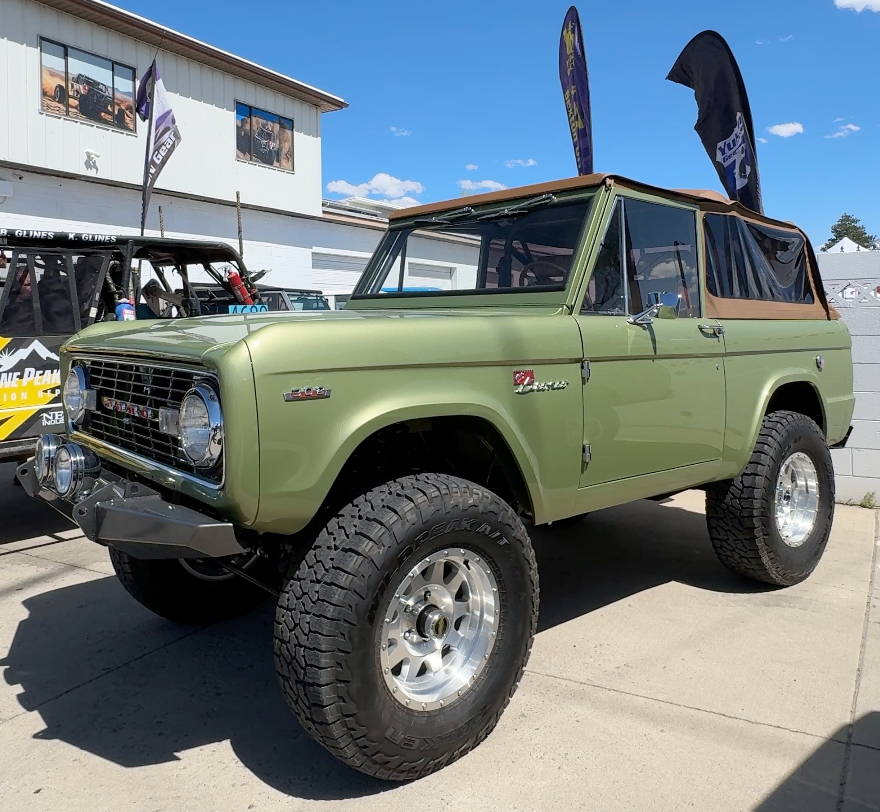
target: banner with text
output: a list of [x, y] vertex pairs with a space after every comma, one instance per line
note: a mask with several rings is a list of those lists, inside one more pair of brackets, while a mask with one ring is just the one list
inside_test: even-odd
[[695, 127], [729, 197], [756, 212], [763, 213], [753, 126], [749, 103], [741, 73], [732, 52], [724, 39], [715, 31], [704, 31], [697, 35], [685, 46], [666, 79], [693, 89], [698, 106], [698, 117]]
[[559, 53], [559, 66], [560, 78], [576, 159], [578, 174], [584, 175], [593, 173], [593, 148], [589, 81], [580, 21], [576, 7], [572, 6], [566, 14], [561, 33]]
[[142, 200], [141, 234], [144, 230], [151, 193], [159, 175], [181, 140], [181, 136], [176, 124], [175, 118], [155, 61], [141, 79], [137, 95], [136, 109], [141, 120], [150, 122], [147, 135], [147, 152], [144, 171]]

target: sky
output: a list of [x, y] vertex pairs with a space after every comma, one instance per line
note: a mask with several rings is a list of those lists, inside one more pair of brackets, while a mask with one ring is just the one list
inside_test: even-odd
[[[457, 197], [465, 190], [480, 191], [535, 183], [577, 175], [558, 75], [559, 32], [569, 1], [450, 0], [440, 3], [337, 1], [262, 5], [256, 13], [243, 13], [240, 1], [202, 0], [163, 4], [141, 0], [113, 0], [122, 7], [344, 98], [349, 108], [322, 116], [323, 194], [331, 199], [357, 195], [386, 200], [429, 202]], [[715, 29], [726, 38], [741, 68], [751, 103], [765, 213], [803, 226], [817, 245], [828, 239], [830, 227], [844, 211], [859, 217], [871, 234], [880, 234], [880, 0], [742, 0], [738, 3], [707, 3], [703, 0], [628, 0], [579, 5], [591, 86], [596, 171], [614, 172], [662, 187], [723, 189], [693, 127], [698, 112], [691, 90], [664, 80], [681, 49], [699, 30]]]

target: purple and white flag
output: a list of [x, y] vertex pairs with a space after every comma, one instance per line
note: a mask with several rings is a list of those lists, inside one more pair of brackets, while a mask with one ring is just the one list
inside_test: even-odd
[[565, 17], [560, 39], [559, 60], [559, 72], [579, 176], [593, 173], [593, 149], [591, 111], [589, 81], [580, 20], [576, 7], [571, 6]]
[[136, 99], [136, 110], [141, 120], [150, 122], [147, 135], [147, 154], [144, 173], [142, 199], [141, 233], [143, 234], [151, 193], [156, 181], [165, 164], [181, 141], [181, 136], [155, 61], [155, 59], [141, 80]]

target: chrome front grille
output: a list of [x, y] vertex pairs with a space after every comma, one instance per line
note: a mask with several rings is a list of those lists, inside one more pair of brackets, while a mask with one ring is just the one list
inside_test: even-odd
[[[196, 382], [212, 378], [205, 370], [172, 366], [158, 366], [119, 359], [90, 358], [80, 359], [74, 357], [71, 362], [81, 364], [89, 370], [88, 387], [96, 391], [96, 409], [89, 412], [87, 422], [78, 430], [112, 446], [208, 481], [219, 482], [222, 476], [222, 465], [214, 471], [197, 470], [181, 449], [178, 437], [160, 431], [157, 417], [160, 407], [179, 409], [183, 398]], [[132, 405], [147, 410], [141, 414], [125, 414], [107, 407], [107, 399]]]

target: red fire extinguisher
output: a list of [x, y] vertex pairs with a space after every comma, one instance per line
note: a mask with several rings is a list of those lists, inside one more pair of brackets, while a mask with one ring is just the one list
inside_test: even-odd
[[249, 305], [253, 304], [253, 299], [242, 279], [238, 271], [233, 268], [227, 272], [226, 279], [232, 291], [239, 303]]

